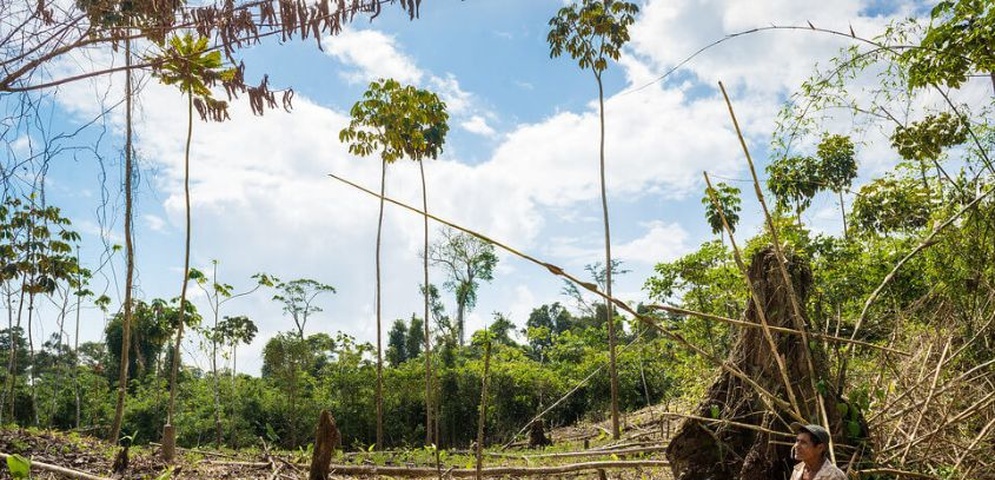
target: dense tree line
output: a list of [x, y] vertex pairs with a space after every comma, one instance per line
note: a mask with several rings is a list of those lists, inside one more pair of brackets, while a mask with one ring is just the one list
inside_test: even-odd
[[[493, 341], [487, 428], [489, 442], [507, 442], [536, 415], [606, 364], [605, 325], [594, 318], [575, 317], [557, 303], [536, 308], [521, 332], [511, 321], [498, 313], [487, 330], [474, 332], [468, 345], [461, 347], [454, 335], [439, 335], [437, 355], [431, 359], [439, 386], [439, 438], [441, 446], [465, 446], [474, 438], [483, 367], [483, 341]], [[345, 334], [318, 333], [303, 337], [289, 330], [266, 341], [261, 377], [221, 370], [220, 391], [224, 445], [235, 446], [258, 444], [260, 438], [288, 449], [307, 445], [320, 408], [333, 411], [347, 447], [364, 448], [377, 440], [373, 384], [376, 366], [373, 346]], [[33, 360], [20, 363], [21, 379], [15, 384], [17, 424], [103, 432], [111, 413], [120, 354], [121, 315], [115, 315], [108, 324], [104, 342], [83, 343], [78, 349], [58, 345], [55, 338], [45, 343]], [[171, 346], [178, 315], [177, 302], [140, 301], [135, 305], [134, 351], [129, 360], [129, 398], [122, 430], [140, 443], [157, 441], [166, 417]], [[384, 369], [387, 446], [418, 445], [425, 436], [424, 361], [421, 345], [422, 319], [395, 320], [388, 351], [389, 365]], [[662, 359], [674, 348], [661, 338], [648, 336], [619, 352], [622, 410], [634, 410], [679, 394]], [[180, 371], [176, 422], [182, 447], [209, 444], [215, 440], [214, 387], [211, 373], [186, 365]], [[610, 384], [603, 374], [590, 381], [545, 417], [551, 425], [566, 425], [582, 419], [599, 419], [607, 412]], [[77, 426], [72, 383], [68, 378], [77, 378], [84, 391], [80, 422]], [[24, 332], [3, 330], [0, 353], [10, 354], [9, 337], [24, 347]], [[37, 424], [31, 413], [29, 383], [38, 385]], [[639, 332], [622, 336], [624, 345], [633, 341]]]

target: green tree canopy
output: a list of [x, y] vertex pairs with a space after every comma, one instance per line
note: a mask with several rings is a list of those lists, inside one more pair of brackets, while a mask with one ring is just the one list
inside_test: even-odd
[[498, 261], [494, 245], [468, 234], [445, 228], [440, 233], [441, 238], [429, 249], [429, 258], [434, 265], [442, 267], [448, 277], [444, 286], [454, 293], [457, 306], [456, 329], [457, 338], [460, 344], [464, 344], [464, 326], [466, 313], [476, 305], [478, 288], [481, 281], [489, 281], [493, 279], [493, 271]]

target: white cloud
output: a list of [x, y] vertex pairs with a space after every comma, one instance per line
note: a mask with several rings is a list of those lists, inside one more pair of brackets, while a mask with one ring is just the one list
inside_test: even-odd
[[73, 219], [73, 224], [79, 233], [101, 239], [104, 242], [111, 245], [123, 245], [124, 241], [124, 237], [118, 232], [109, 230], [110, 227], [103, 226], [89, 219]]
[[367, 83], [382, 78], [392, 78], [403, 83], [420, 83], [424, 73], [416, 66], [412, 58], [400, 52], [394, 37], [375, 30], [365, 29], [344, 28], [338, 35], [324, 39], [322, 44], [326, 52], [346, 64], [354, 66], [356, 70], [345, 72], [341, 75], [350, 83]]
[[[637, 196], [649, 194], [682, 195], [698, 184], [703, 170], [729, 174], [743, 168], [736, 136], [729, 131], [726, 108], [715, 97], [689, 100], [682, 92], [661, 90], [657, 85], [640, 91], [609, 98], [606, 104], [606, 176], [612, 196]], [[494, 177], [512, 173], [530, 172], [513, 178], [517, 187], [528, 192], [538, 203], [551, 206], [565, 206], [599, 197], [598, 114], [594, 108], [580, 113], [562, 112], [536, 124], [519, 126], [498, 149], [490, 162], [483, 167]]]
[[483, 117], [479, 115], [474, 115], [460, 125], [469, 132], [489, 137], [496, 134], [495, 130], [487, 124], [487, 120]]
[[627, 243], [613, 247], [613, 255], [627, 263], [643, 263], [651, 266], [662, 261], [672, 261], [690, 250], [687, 244], [689, 235], [686, 230], [677, 224], [667, 224], [658, 221], [654, 221], [642, 226], [647, 230], [644, 236], [635, 239]]
[[160, 217], [156, 215], [149, 214], [145, 214], [143, 217], [149, 229], [156, 232], [162, 232], [166, 231], [166, 221]]
[[430, 86], [433, 90], [437, 91], [451, 113], [462, 114], [473, 108], [473, 95], [465, 91], [460, 87], [459, 82], [453, 75], [448, 74], [443, 77], [432, 76], [430, 82]]
[[[863, 38], [872, 38], [881, 33], [888, 21], [904, 19], [910, 13], [907, 7], [891, 13], [890, 17], [866, 16], [866, 3], [856, 0], [844, 0], [836, 2], [800, 2], [789, 0], [773, 0], [764, 2], [680, 0], [676, 1], [651, 1], [644, 7], [638, 22], [632, 28], [632, 48], [635, 53], [646, 58], [659, 76], [700, 49], [729, 35], [772, 26], [788, 26], [807, 27], [809, 22], [818, 27], [848, 33], [851, 27]], [[853, 40], [845, 37], [805, 29], [799, 30], [763, 31], [741, 35], [706, 50], [685, 65], [685, 70], [694, 74], [703, 82], [713, 85], [720, 80], [733, 87], [747, 86], [754, 94], [775, 95], [793, 91], [812, 73], [812, 66], [831, 57]]]
[[458, 80], [451, 74], [427, 74], [420, 69], [413, 58], [402, 52], [394, 37], [375, 30], [361, 30], [346, 28], [339, 35], [325, 39], [326, 52], [343, 63], [354, 68], [341, 74], [350, 84], [363, 84], [383, 78], [392, 78], [403, 84], [412, 84], [427, 88], [437, 93], [446, 106], [449, 114], [457, 118], [467, 118], [462, 123], [479, 129], [471, 132], [490, 136], [494, 131], [476, 119], [494, 115], [479, 104], [474, 95], [462, 89]]
[[[651, 221], [639, 226], [641, 230], [640, 236], [624, 242], [619, 242], [617, 237], [613, 239], [612, 252], [613, 259], [621, 260], [627, 268], [652, 266], [662, 261], [670, 261], [689, 251], [688, 243], [689, 235], [685, 229], [676, 223], [665, 223], [661, 221]], [[599, 262], [603, 265], [604, 249], [600, 230], [591, 238], [597, 241], [593, 242], [575, 237], [554, 237], [549, 241], [548, 250], [554, 257], [568, 259], [569, 263], [575, 265]]]
[[31, 153], [31, 146], [33, 142], [31, 137], [27, 135], [22, 135], [10, 142], [9, 147], [14, 155], [21, 156], [27, 155]]

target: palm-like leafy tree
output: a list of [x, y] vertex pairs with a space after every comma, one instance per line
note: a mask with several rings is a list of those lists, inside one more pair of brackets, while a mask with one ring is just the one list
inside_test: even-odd
[[216, 111], [223, 101], [214, 100], [209, 86], [219, 81], [229, 80], [235, 76], [234, 69], [224, 69], [220, 51], [209, 51], [207, 38], [203, 37], [195, 38], [189, 34], [184, 35], [171, 37], [160, 58], [154, 60], [154, 75], [167, 85], [175, 85], [187, 98], [188, 119], [184, 158], [185, 238], [184, 264], [180, 300], [180, 313], [170, 377], [170, 397], [167, 412], [167, 425], [164, 431], [163, 446], [163, 457], [167, 460], [171, 460], [175, 450], [175, 431], [172, 426], [175, 407], [177, 371], [179, 367], [180, 347], [183, 331], [190, 268], [189, 264], [190, 254], [191, 219], [189, 179], [190, 163], [190, 151], [193, 129], [193, 113], [196, 100], [200, 110], [207, 109]]
[[[381, 160], [381, 185], [376, 247], [376, 285], [377, 373], [377, 448], [383, 448], [383, 400], [381, 290], [381, 271], [380, 258], [387, 165], [403, 158], [421, 161], [426, 158], [437, 158], [442, 151], [448, 128], [448, 116], [445, 105], [435, 93], [408, 85], [404, 86], [392, 79], [381, 79], [371, 83], [363, 98], [354, 104], [350, 112], [352, 119], [348, 127], [340, 131], [340, 140], [347, 143], [350, 153], [364, 157], [378, 152]], [[430, 399], [426, 397], [426, 408], [430, 410]], [[424, 174], [422, 176], [424, 193]]]
[[[628, 27], [634, 23], [634, 17], [638, 12], [638, 6], [629, 2], [618, 0], [583, 0], [560, 9], [557, 15], [549, 21], [550, 31], [547, 37], [552, 57], [558, 57], [565, 51], [578, 62], [579, 68], [592, 71], [598, 87], [600, 139], [599, 150], [600, 178], [605, 244], [605, 265], [612, 265], [610, 229], [605, 176], [605, 134], [603, 72], [607, 69], [609, 60], [619, 60], [622, 46], [629, 40]], [[610, 360], [609, 370], [611, 379], [612, 431], [614, 439], [620, 438], [618, 412], [618, 382], [616, 364], [616, 334], [613, 320], [613, 308], [610, 300], [606, 299], [606, 312], [608, 316]], [[612, 282], [611, 269], [607, 269], [606, 292], [607, 297], [612, 297]]]

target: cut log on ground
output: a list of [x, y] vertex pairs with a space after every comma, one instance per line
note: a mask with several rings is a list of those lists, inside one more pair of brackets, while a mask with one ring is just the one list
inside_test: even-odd
[[[866, 436], [866, 421], [839, 399], [822, 345], [813, 341], [806, 346], [802, 336], [775, 332], [761, 328], [744, 328], [738, 332], [727, 363], [745, 374], [779, 401], [774, 401], [725, 369], [695, 409], [683, 422], [668, 447], [667, 454], [677, 480], [710, 479], [718, 480], [731, 479], [753, 480], [786, 479], [796, 461], [791, 458], [791, 446], [794, 440], [788, 424], [798, 419], [808, 423], [822, 424], [818, 398], [821, 394], [835, 446], [837, 463], [844, 469], [856, 450], [848, 447], [858, 445]], [[812, 280], [808, 265], [789, 254], [786, 267], [793, 285], [786, 286], [773, 248], [765, 248], [755, 253], [747, 273], [756, 298], [750, 302], [745, 314], [745, 321], [775, 327], [792, 328], [796, 326], [790, 295], [793, 290], [799, 304], [804, 306]], [[794, 412], [782, 407], [790, 397], [788, 389], [792, 389], [799, 411]], [[841, 412], [848, 412], [847, 418], [841, 418]], [[782, 373], [779, 363], [783, 364], [786, 375]], [[785, 385], [784, 377], [789, 379], [790, 385]]]

